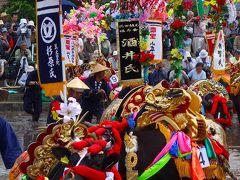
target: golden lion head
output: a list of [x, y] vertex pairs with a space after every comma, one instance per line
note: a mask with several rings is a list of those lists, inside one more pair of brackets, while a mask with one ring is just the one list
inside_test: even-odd
[[163, 88], [159, 89], [155, 89], [151, 92], [146, 95], [146, 105], [147, 103], [146, 109], [150, 111], [151, 111], [161, 112], [165, 114], [170, 113], [174, 114], [173, 115], [173, 116], [178, 113], [184, 113], [189, 107], [191, 99], [191, 96], [184, 90], [179, 88], [165, 89], [167, 88]]

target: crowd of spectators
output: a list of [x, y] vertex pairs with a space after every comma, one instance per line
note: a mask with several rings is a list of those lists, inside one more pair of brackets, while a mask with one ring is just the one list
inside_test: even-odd
[[[4, 86], [8, 86], [6, 78], [9, 76], [16, 78], [19, 69], [25, 69], [29, 65], [34, 65], [34, 59], [32, 55], [32, 47], [35, 42], [35, 29], [34, 22], [27, 18], [19, 19], [16, 13], [9, 15], [7, 13], [3, 12], [0, 17], [0, 81], [2, 81]], [[186, 52], [182, 60], [183, 70], [180, 79], [182, 83], [188, 85], [192, 82], [204, 78], [211, 78], [211, 72], [212, 60], [209, 55], [206, 40], [206, 33], [211, 32], [215, 25], [206, 18], [201, 19], [191, 11], [188, 11], [187, 16], [180, 19], [188, 25], [185, 28], [185, 36], [183, 42], [183, 47]], [[111, 22], [110, 31], [106, 31], [106, 37], [99, 46], [98, 40], [84, 37], [83, 35], [79, 36], [78, 45], [78, 52], [79, 58], [78, 65], [81, 65], [95, 59], [100, 55], [105, 58], [106, 62], [110, 63], [113, 69], [118, 71], [118, 53], [116, 49], [116, 26], [115, 22]], [[149, 84], [154, 85], [162, 79], [166, 79], [172, 82], [175, 78], [175, 72], [171, 70], [169, 63], [171, 50], [175, 47], [174, 35], [170, 28], [171, 20], [168, 21], [163, 24], [163, 32], [162, 36], [163, 42], [163, 58], [166, 61], [152, 67], [153, 70], [149, 72]], [[226, 63], [230, 62], [233, 63], [239, 59], [240, 51], [240, 30], [239, 26], [240, 12], [238, 12], [236, 21], [226, 24], [223, 28], [225, 36], [226, 50]], [[118, 13], [117, 5], [116, 1], [111, 1], [106, 13], [114, 19]], [[6, 66], [10, 67], [14, 67], [15, 72], [10, 72], [6, 77]], [[201, 68], [204, 72], [200, 71]]]
[[17, 12], [10, 15], [3, 11], [0, 15], [0, 82], [1, 82], [0, 86], [8, 86], [7, 79], [15, 79], [17, 75], [19, 70], [25, 71], [25, 70], [29, 64], [34, 64], [34, 60], [32, 57], [32, 46], [34, 46], [36, 37], [35, 36], [35, 27], [34, 22], [26, 17], [19, 20]]
[[[187, 17], [183, 17], [180, 19], [188, 25], [185, 28], [185, 36], [183, 42], [183, 47], [186, 53], [182, 60], [182, 64], [183, 70], [181, 74], [180, 79], [181, 84], [189, 85], [196, 80], [200, 80], [204, 79], [211, 78], [211, 74], [212, 60], [208, 52], [208, 47], [206, 39], [206, 33], [211, 32], [215, 24], [208, 19], [203, 17], [202, 21], [199, 16], [194, 16], [194, 12], [188, 10]], [[170, 22], [165, 22], [163, 28], [163, 56], [167, 61], [161, 63], [157, 65], [150, 71], [149, 78], [149, 85], [156, 85], [160, 81], [164, 79], [171, 81], [169, 82], [176, 80], [175, 72], [171, 68], [169, 64], [171, 50], [175, 47], [175, 43], [173, 33], [170, 28]], [[234, 22], [228, 23], [223, 28], [224, 33], [225, 37], [226, 64], [232, 63], [236, 63], [239, 59], [240, 55], [240, 27], [239, 23], [240, 17], [240, 11], [238, 11], [236, 20]]]

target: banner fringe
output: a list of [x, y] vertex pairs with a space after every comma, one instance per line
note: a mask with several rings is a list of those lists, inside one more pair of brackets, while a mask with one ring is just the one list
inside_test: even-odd
[[179, 174], [180, 178], [186, 177], [187, 178], [192, 178], [191, 174], [191, 170], [190, 163], [188, 161], [184, 160], [181, 158], [177, 158], [175, 159], [174, 159], [176, 166], [177, 169]]
[[[221, 166], [215, 164], [211, 164], [209, 167], [203, 168], [203, 169], [206, 179], [215, 179], [224, 180], [226, 179], [226, 175], [225, 175], [224, 171]], [[190, 162], [181, 158], [177, 158], [175, 159], [174, 159], [176, 167], [178, 171], [180, 178], [192, 178], [191, 171]]]
[[137, 79], [135, 80], [125, 80], [127, 81], [123, 80], [125, 81], [120, 81], [120, 84], [124, 87], [129, 87], [127, 86], [135, 87], [139, 86], [144, 84], [144, 83], [143, 79]]
[[214, 179], [225, 180], [226, 178], [226, 176], [222, 168], [218, 165], [212, 165], [208, 167], [203, 169], [206, 177], [208, 179]]
[[51, 96], [60, 95], [60, 91], [64, 92], [63, 91], [63, 87], [65, 84], [65, 82], [57, 82], [57, 83], [41, 84], [42, 89], [45, 91], [45, 95], [47, 96]]
[[214, 70], [213, 68], [212, 73], [213, 71], [213, 76], [222, 75], [226, 74], [225, 73], [225, 70]]

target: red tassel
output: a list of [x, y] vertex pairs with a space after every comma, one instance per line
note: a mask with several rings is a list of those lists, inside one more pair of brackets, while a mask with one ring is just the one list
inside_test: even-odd
[[95, 155], [102, 151], [103, 147], [98, 144], [94, 144], [88, 148], [88, 152], [92, 154], [90, 155]]
[[232, 121], [231, 120], [227, 118], [228, 119], [218, 118], [214, 120], [216, 121], [216, 122], [223, 125], [227, 127], [230, 126], [232, 126]]
[[99, 127], [97, 126], [93, 126], [88, 128], [88, 132], [91, 133], [95, 132]]
[[114, 175], [114, 180], [122, 180], [122, 179], [116, 167], [114, 165], [111, 170], [112, 173], [113, 171]]
[[222, 150], [222, 154], [228, 161], [229, 159], [229, 152], [223, 147], [225, 146], [222, 146], [219, 142], [215, 141], [219, 148], [220, 147]]
[[102, 140], [98, 140], [94, 142], [96, 144], [94, 144], [88, 148], [88, 152], [92, 154], [93, 155], [97, 154], [103, 150], [103, 147], [104, 149], [107, 143], [106, 141]]
[[213, 115], [215, 114], [217, 109], [218, 103], [221, 103], [223, 108], [223, 112], [227, 117], [227, 119], [224, 119], [220, 118], [214, 120], [221, 124], [228, 125], [226, 126], [231, 126], [232, 124], [231, 120], [231, 116], [228, 110], [227, 103], [227, 101], [225, 97], [219, 96], [217, 95], [213, 97], [213, 105], [211, 110], [211, 114]]
[[217, 96], [214, 96], [213, 99], [213, 103], [211, 111], [211, 113], [213, 116], [216, 112], [219, 100]]
[[119, 132], [114, 128], [112, 130], [113, 135], [115, 139], [115, 143], [112, 148], [108, 151], [108, 156], [114, 153], [120, 154], [122, 142]]
[[229, 152], [227, 151], [226, 150], [224, 146], [222, 145], [217, 141], [212, 139], [212, 137], [209, 133], [208, 136], [208, 137], [212, 144], [215, 152], [218, 156], [221, 155], [223, 155], [228, 161], [229, 159]]
[[106, 131], [106, 129], [104, 128], [98, 128], [95, 132], [97, 136], [102, 136]]
[[208, 136], [210, 141], [211, 141], [213, 148], [217, 156], [221, 155], [223, 151], [222, 150], [213, 139], [209, 136]]
[[89, 143], [92, 143], [93, 141], [93, 140], [88, 138], [86, 139], [85, 139], [81, 141], [72, 143], [73, 148], [78, 150], [82, 150], [83, 148], [88, 147]]
[[224, 114], [227, 115], [228, 118], [231, 119], [231, 116], [228, 110], [227, 103], [227, 102], [226, 98], [222, 97], [221, 101], [222, 103]]

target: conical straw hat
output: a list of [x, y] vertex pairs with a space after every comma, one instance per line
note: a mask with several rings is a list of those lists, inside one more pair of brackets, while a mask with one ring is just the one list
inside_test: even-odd
[[82, 81], [77, 77], [76, 77], [68, 83], [67, 84], [67, 88], [77, 89], [82, 90], [89, 90], [90, 88]]
[[91, 63], [90, 66], [91, 64], [91, 68], [92, 74], [93, 74], [104, 71], [109, 70], [109, 68], [102, 65], [98, 63]]

